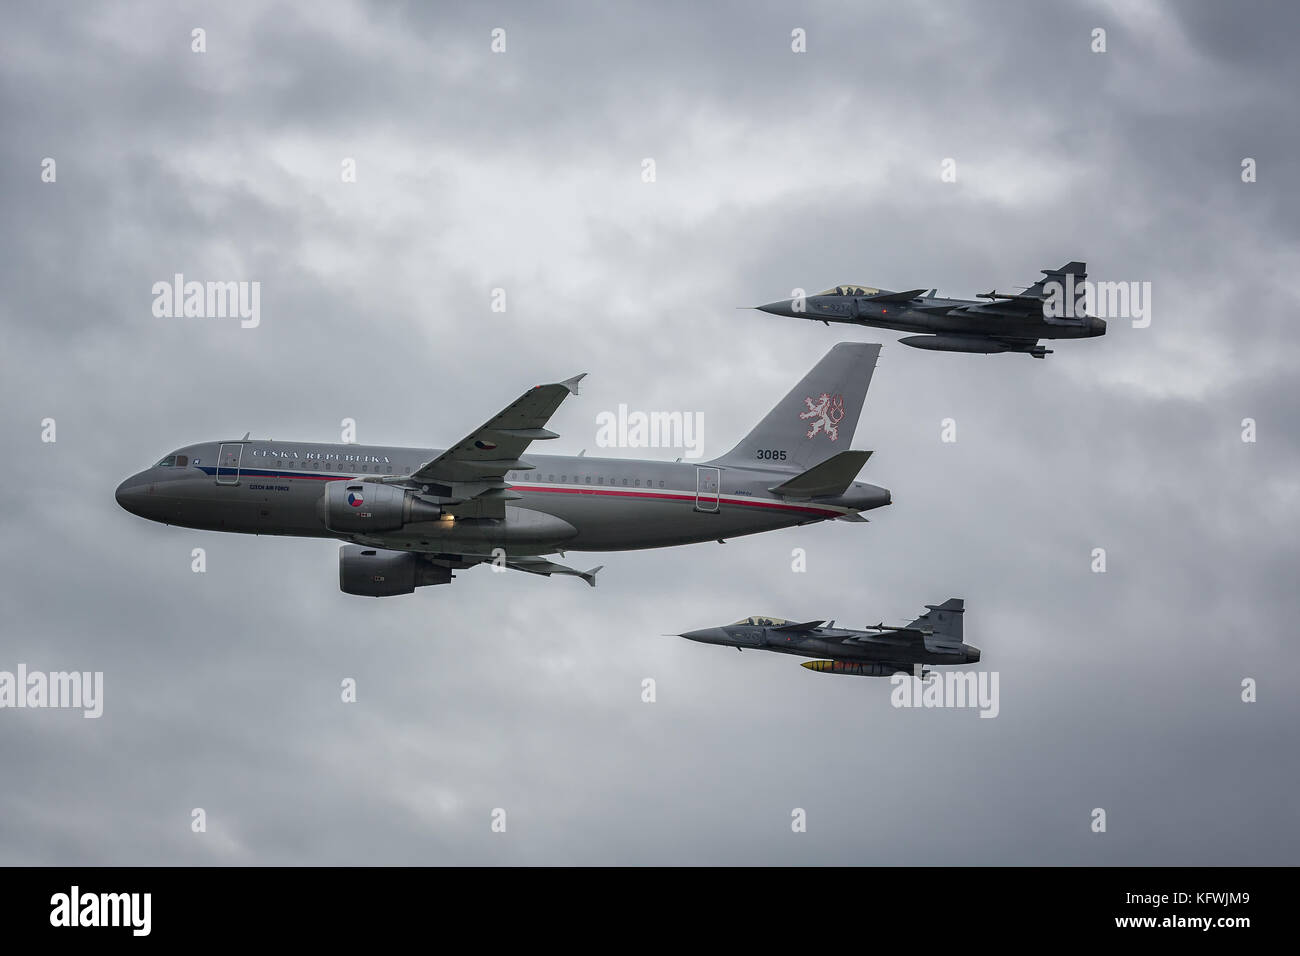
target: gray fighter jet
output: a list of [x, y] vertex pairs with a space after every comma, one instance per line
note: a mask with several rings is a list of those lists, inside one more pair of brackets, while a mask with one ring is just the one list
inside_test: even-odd
[[1044, 278], [1019, 293], [982, 292], [973, 300], [937, 297], [935, 289], [895, 292], [857, 285], [841, 285], [812, 296], [769, 303], [755, 308], [776, 315], [918, 333], [898, 340], [904, 345], [927, 350], [978, 353], [1021, 352], [1040, 359], [1053, 351], [1038, 344], [1040, 339], [1069, 339], [1097, 337], [1106, 334], [1106, 320], [1083, 314], [1082, 295], [1086, 273], [1085, 262], [1070, 262], [1058, 270], [1042, 270]]
[[340, 549], [340, 588], [347, 593], [377, 597], [411, 593], [417, 587], [449, 583], [454, 571], [483, 563], [542, 575], [571, 574], [594, 586], [597, 568], [582, 572], [545, 558], [568, 550], [607, 551], [665, 547], [724, 539], [828, 520], [865, 522], [860, 513], [891, 504], [890, 491], [855, 479], [872, 452], [849, 449], [881, 346], [840, 342], [731, 451], [709, 462], [675, 462], [579, 456], [525, 455], [532, 443], [559, 437], [544, 426], [583, 376], [531, 388], [456, 444], [439, 449], [243, 439], [204, 442], [179, 448], [118, 486], [115, 499], [127, 511], [160, 523], [214, 531], [329, 538], [349, 542]]
[[960, 598], [951, 598], [939, 605], [927, 605], [927, 612], [906, 626], [887, 626], [880, 624], [860, 630], [837, 628], [834, 621], [810, 621], [797, 623], [774, 617], [752, 616], [725, 626], [693, 631], [677, 635], [698, 642], [747, 649], [757, 649], [819, 659], [802, 662], [802, 666], [817, 672], [861, 676], [888, 676], [900, 672], [912, 673], [914, 665], [976, 663], [981, 659], [980, 649], [963, 642], [964, 601]]

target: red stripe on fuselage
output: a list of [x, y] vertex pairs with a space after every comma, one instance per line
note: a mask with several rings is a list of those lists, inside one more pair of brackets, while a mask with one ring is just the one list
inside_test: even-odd
[[[683, 501], [696, 501], [698, 497], [688, 494], [674, 494], [666, 492], [626, 491], [621, 489], [593, 488], [542, 487], [524, 484], [511, 486], [521, 492], [534, 491], [554, 493], [587, 494]], [[767, 508], [797, 511], [838, 517], [844, 512], [764, 500], [735, 499], [724, 497], [719, 499], [720, 504]], [[704, 499], [708, 503], [712, 504], [712, 499]]]
[[[532, 492], [567, 494], [582, 494], [692, 502], [698, 500], [696, 496], [688, 494], [674, 494], [669, 492], [641, 491], [594, 487], [590, 488], [540, 486], [528, 483], [517, 483], [510, 486], [521, 493]], [[768, 500], [723, 497], [718, 501], [722, 504], [800, 512], [838, 518], [847, 511], [797, 505]], [[296, 473], [279, 473], [271, 475], [253, 475], [243, 472], [240, 478], [273, 480], [284, 479], [302, 479], [326, 481], [355, 481], [364, 480], [366, 476], [321, 475]], [[230, 467], [227, 471], [234, 472], [236, 468]], [[703, 499], [708, 503], [712, 503], [712, 499]]]

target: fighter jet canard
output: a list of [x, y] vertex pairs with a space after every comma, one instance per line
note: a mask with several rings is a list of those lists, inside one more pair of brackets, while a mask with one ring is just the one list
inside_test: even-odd
[[115, 499], [129, 512], [160, 523], [204, 530], [340, 539], [340, 589], [352, 595], [382, 596], [412, 593], [416, 587], [450, 583], [454, 571], [486, 562], [540, 575], [571, 574], [594, 586], [597, 567], [583, 572], [551, 561], [545, 555], [575, 551], [615, 551], [666, 547], [725, 539], [833, 519], [862, 522], [864, 512], [890, 504], [889, 490], [854, 480], [872, 453], [849, 448], [881, 348], [877, 344], [839, 343], [737, 445], [718, 459], [702, 463], [525, 454], [533, 443], [559, 437], [545, 427], [564, 399], [576, 392], [581, 376], [531, 389], [447, 450], [243, 439], [200, 443], [177, 449], [118, 486]]
[[1076, 289], [1081, 292], [1087, 275], [1084, 262], [1071, 262], [1056, 270], [1042, 270], [1044, 278], [1018, 293], [987, 292], [969, 300], [938, 297], [936, 289], [895, 292], [857, 285], [843, 285], [800, 299], [788, 299], [754, 307], [770, 314], [821, 321], [845, 323], [921, 334], [902, 337], [900, 343], [924, 350], [978, 353], [1021, 352], [1040, 359], [1054, 351], [1039, 344], [1039, 339], [1071, 339], [1099, 337], [1106, 333], [1106, 320], [1082, 314]]
[[980, 662], [981, 649], [963, 642], [964, 600], [952, 597], [940, 605], [926, 605], [927, 612], [905, 626], [888, 626], [881, 624], [859, 630], [836, 627], [834, 621], [793, 622], [774, 617], [752, 616], [725, 626], [692, 631], [676, 635], [696, 642], [746, 649], [764, 650], [818, 659], [802, 662], [803, 667], [817, 672], [859, 676], [889, 676], [901, 672], [912, 673], [914, 665], [956, 665]]

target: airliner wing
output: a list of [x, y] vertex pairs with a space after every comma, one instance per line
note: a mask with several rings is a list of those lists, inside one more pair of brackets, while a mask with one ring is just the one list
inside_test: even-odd
[[485, 506], [494, 498], [496, 503], [475, 513], [484, 517], [501, 517], [505, 499], [519, 497], [510, 493], [504, 479], [507, 472], [532, 468], [521, 456], [533, 441], [557, 438], [557, 434], [544, 427], [566, 397], [575, 392], [584, 373], [559, 383], [537, 386], [526, 392], [495, 416], [437, 457], [419, 468], [406, 481], [431, 486], [428, 492], [441, 497], [463, 499], [482, 498]]

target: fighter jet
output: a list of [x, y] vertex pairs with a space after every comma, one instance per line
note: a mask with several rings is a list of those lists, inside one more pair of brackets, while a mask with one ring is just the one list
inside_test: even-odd
[[980, 294], [973, 300], [937, 297], [937, 289], [895, 292], [857, 285], [840, 285], [815, 295], [756, 306], [758, 310], [782, 316], [859, 325], [917, 333], [900, 339], [901, 344], [925, 350], [977, 353], [1021, 352], [1040, 359], [1054, 351], [1039, 345], [1039, 339], [1068, 339], [1097, 337], [1106, 334], [1106, 320], [1083, 314], [1081, 293], [1086, 276], [1086, 264], [1072, 261], [1059, 269], [1042, 271], [1044, 277], [1019, 293], [1000, 293], [995, 290]]
[[339, 585], [345, 593], [377, 597], [412, 593], [418, 587], [450, 583], [454, 571], [482, 564], [543, 575], [573, 575], [594, 586], [598, 567], [583, 572], [547, 559], [568, 550], [609, 551], [665, 547], [730, 538], [829, 520], [866, 522], [861, 513], [891, 504], [890, 491], [855, 479], [873, 452], [849, 449], [880, 350], [879, 344], [839, 343], [732, 450], [708, 463], [525, 454], [532, 443], [559, 437], [545, 426], [564, 400], [577, 391], [580, 376], [531, 388], [448, 449], [241, 439], [203, 442], [178, 448], [117, 487], [116, 500], [126, 511], [157, 522], [202, 530], [339, 539], [345, 543], [339, 553]]
[[676, 636], [703, 643], [770, 651], [818, 659], [802, 662], [803, 667], [817, 672], [859, 676], [889, 676], [898, 672], [913, 673], [913, 665], [939, 664], [946, 665], [980, 662], [981, 649], [963, 642], [964, 600], [952, 597], [940, 605], [927, 605], [926, 613], [904, 626], [874, 625], [861, 630], [837, 628], [834, 621], [809, 621], [798, 623], [768, 616], [751, 616], [725, 626], [687, 632]]

